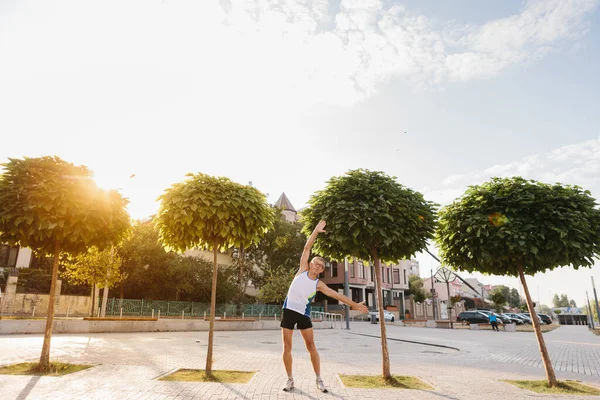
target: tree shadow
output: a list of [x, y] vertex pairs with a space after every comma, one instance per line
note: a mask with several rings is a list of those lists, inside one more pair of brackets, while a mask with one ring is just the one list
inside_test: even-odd
[[32, 376], [30, 380], [20, 393], [16, 399], [17, 400], [25, 400], [31, 391], [39, 381], [42, 378], [39, 376]]

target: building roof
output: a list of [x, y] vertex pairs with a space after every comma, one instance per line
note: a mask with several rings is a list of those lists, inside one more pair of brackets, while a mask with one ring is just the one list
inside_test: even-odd
[[289, 210], [295, 212], [296, 212], [295, 208], [293, 206], [290, 201], [287, 197], [284, 192], [283, 192], [277, 201], [276, 200], [275, 206], [284, 210]]

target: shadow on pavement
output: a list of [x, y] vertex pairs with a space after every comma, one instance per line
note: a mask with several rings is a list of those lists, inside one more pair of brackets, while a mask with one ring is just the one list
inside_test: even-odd
[[25, 400], [31, 391], [35, 386], [37, 384], [41, 377], [39, 376], [32, 376], [30, 380], [20, 393], [17, 398], [16, 400]]

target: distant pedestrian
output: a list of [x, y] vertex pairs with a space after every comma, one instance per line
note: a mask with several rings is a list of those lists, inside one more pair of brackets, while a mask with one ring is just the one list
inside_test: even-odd
[[496, 315], [492, 314], [490, 314], [489, 319], [491, 325], [493, 330], [495, 331], [499, 331], [497, 318]]

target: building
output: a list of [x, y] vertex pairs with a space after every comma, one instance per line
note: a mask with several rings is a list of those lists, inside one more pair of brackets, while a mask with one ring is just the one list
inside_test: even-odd
[[[437, 296], [440, 301], [447, 301], [449, 297], [459, 296], [464, 299], [484, 299], [489, 297], [489, 291], [492, 286], [490, 285], [484, 285], [475, 278], [467, 278], [465, 280], [472, 288], [458, 278], [451, 282], [450, 281], [448, 286], [450, 293], [448, 294], [447, 286], [445, 282], [441, 282], [434, 278], [434, 286]], [[430, 291], [431, 287], [431, 278], [427, 278], [423, 280], [423, 286], [425, 290]], [[472, 289], [478, 289], [478, 292]]]
[[[373, 265], [368, 266], [365, 262], [356, 259], [348, 260], [348, 272], [349, 294], [353, 301], [358, 302], [365, 301], [365, 305], [371, 309], [376, 309], [375, 270]], [[382, 297], [384, 306], [397, 306], [400, 310], [404, 310], [404, 293], [408, 288], [408, 283], [410, 260], [406, 260], [396, 264], [381, 264], [382, 291]], [[345, 262], [330, 261], [327, 265], [321, 279], [325, 283], [331, 288], [343, 294], [344, 292], [344, 282]], [[328, 305], [334, 305], [339, 304], [336, 300], [328, 299]], [[318, 295], [317, 300], [323, 299]]]
[[298, 221], [299, 219], [298, 213], [291, 203], [287, 196], [283, 192], [277, 201], [276, 200], [275, 206], [281, 210], [282, 215], [285, 220], [291, 223]]
[[411, 259], [412, 260], [408, 260], [402, 261], [409, 263], [408, 268], [408, 272], [407, 272], [409, 276], [413, 275], [420, 276], [420, 272], [419, 263], [417, 260]]
[[17, 246], [0, 245], [0, 268], [27, 268], [30, 266], [32, 258], [32, 253], [31, 249]]

